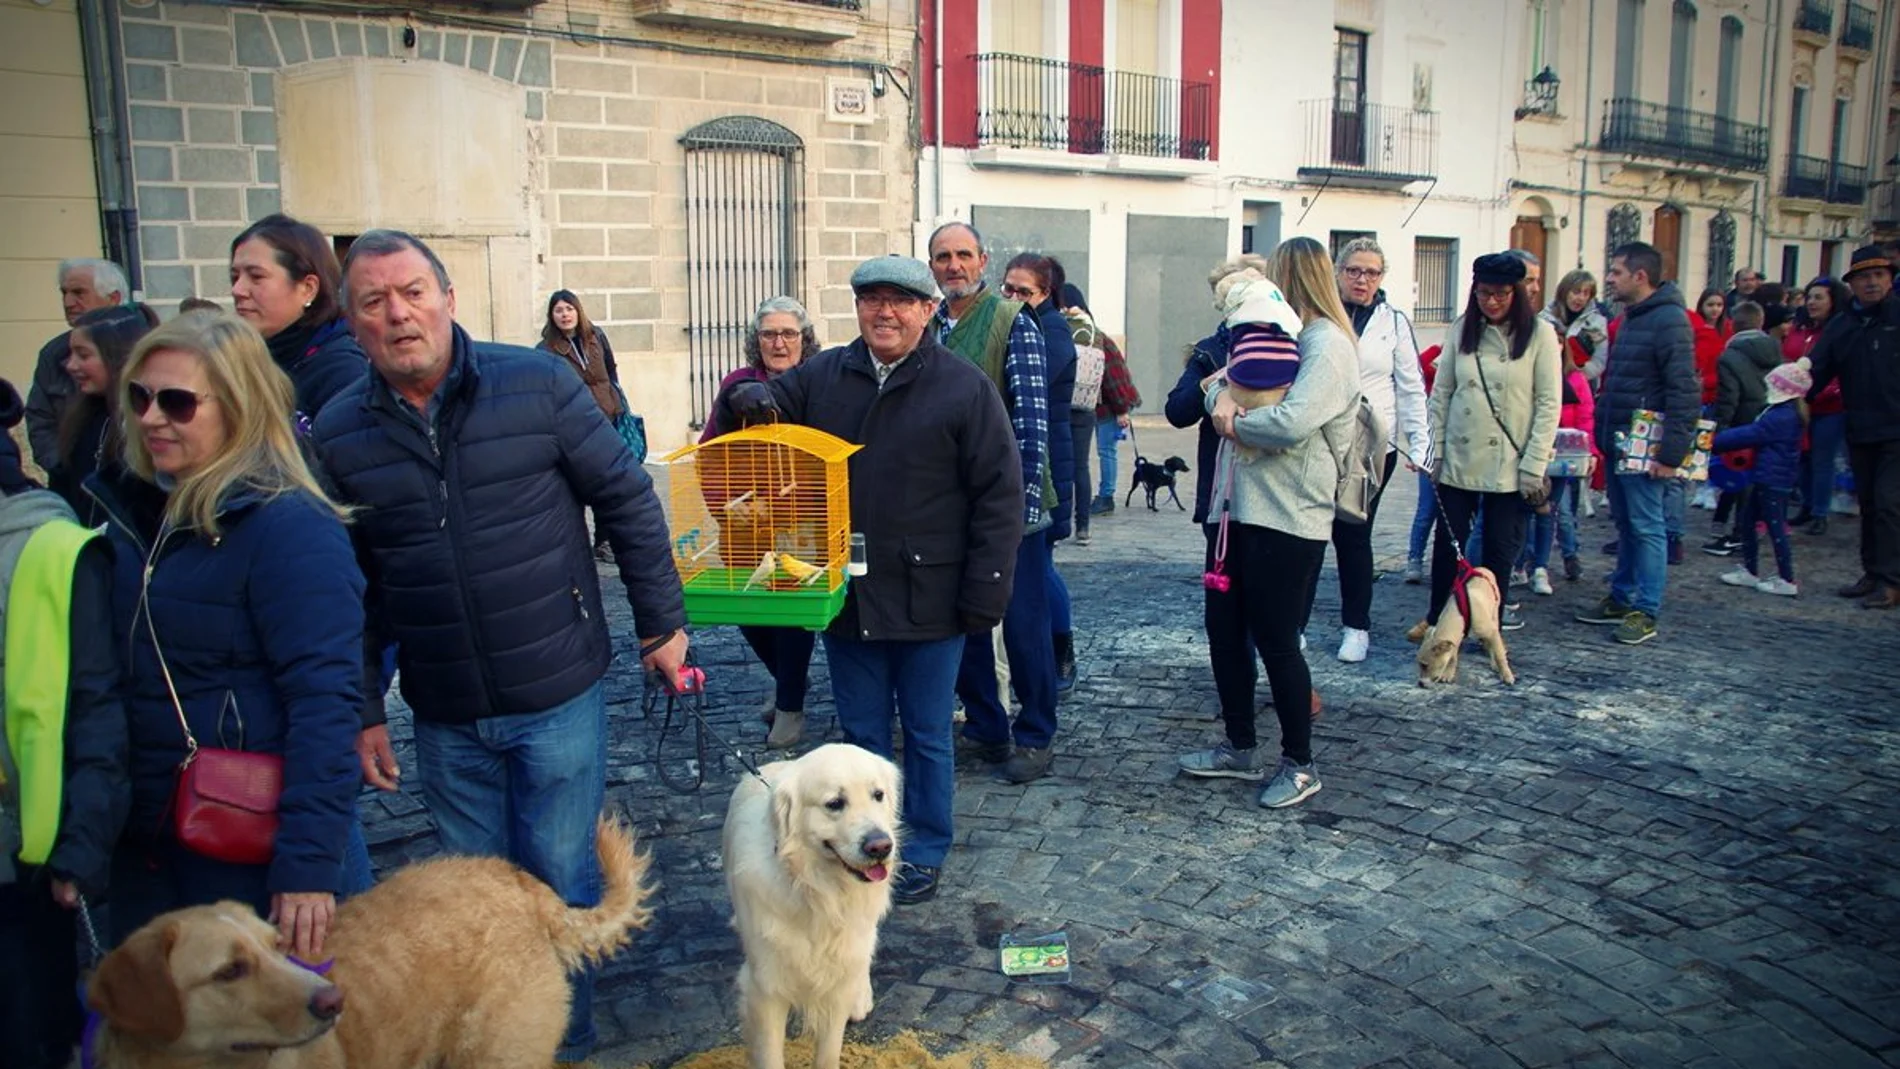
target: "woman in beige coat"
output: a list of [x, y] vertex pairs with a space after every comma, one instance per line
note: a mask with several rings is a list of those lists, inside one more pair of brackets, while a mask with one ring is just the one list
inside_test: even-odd
[[[1545, 505], [1545, 471], [1550, 460], [1561, 404], [1561, 349], [1552, 326], [1538, 318], [1536, 306], [1524, 287], [1525, 264], [1507, 253], [1482, 256], [1474, 263], [1472, 288], [1465, 313], [1450, 326], [1438, 365], [1429, 410], [1439, 503], [1456, 542], [1448, 541], [1442, 526], [1435, 532], [1429, 621], [1435, 623], [1452, 587], [1457, 567], [1456, 547], [1467, 540], [1475, 517], [1482, 516], [1482, 564], [1506, 583], [1524, 540], [1528, 508]], [[1508, 630], [1523, 626], [1509, 596], [1501, 625]]]

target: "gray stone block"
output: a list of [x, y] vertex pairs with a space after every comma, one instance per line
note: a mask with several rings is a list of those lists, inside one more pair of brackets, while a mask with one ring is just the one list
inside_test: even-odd
[[154, 64], [126, 63], [126, 90], [128, 100], [163, 101], [168, 99], [167, 81], [164, 67]]
[[147, 261], [172, 261], [180, 258], [179, 228], [171, 225], [142, 225], [140, 229], [140, 250], [142, 258]]
[[363, 52], [362, 27], [356, 22], [337, 23], [334, 28], [338, 52], [342, 56], [361, 56]]
[[302, 21], [294, 17], [284, 17], [272, 16], [269, 21], [285, 64], [289, 65], [304, 62], [309, 58], [308, 48], [304, 34]]
[[[221, 3], [209, 3], [196, 0], [169, 0], [164, 6], [164, 20], [173, 23], [187, 23], [224, 28], [229, 28], [229, 8]], [[141, 1], [141, 5], [149, 9], [151, 4]]]
[[139, 181], [158, 182], [172, 181], [174, 177], [171, 146], [145, 145], [136, 145], [132, 149], [135, 176]]
[[213, 182], [248, 183], [253, 177], [249, 152], [243, 149], [205, 148], [180, 148], [177, 153], [177, 172], [182, 182]]
[[182, 62], [220, 66], [230, 66], [234, 58], [234, 38], [229, 30], [189, 27], [184, 27], [179, 32]]
[[245, 195], [248, 219], [254, 221], [281, 209], [281, 195], [279, 189], [272, 187], [267, 188], [253, 187], [245, 191]]
[[155, 266], [148, 263], [144, 266], [143, 275], [144, 288], [149, 299], [180, 299], [194, 295], [194, 288], [192, 270], [186, 266]]
[[256, 72], [251, 75], [251, 102], [253, 106], [261, 108], [270, 108], [274, 106], [275, 87], [273, 74], [266, 72]]
[[492, 64], [494, 53], [494, 39], [484, 35], [475, 35], [470, 40], [467, 66], [476, 70], [487, 72]]
[[225, 109], [213, 108], [188, 108], [187, 113], [188, 140], [193, 144], [229, 145], [237, 143], [237, 126], [235, 113]]
[[258, 146], [275, 145], [276, 137], [275, 117], [274, 112], [265, 110], [244, 111], [241, 116], [242, 124], [242, 139], [245, 144]]
[[[229, 289], [228, 259], [222, 252], [215, 257], [218, 263], [200, 264], [194, 269], [195, 280], [194, 287], [198, 295], [209, 297], [228, 295]], [[231, 236], [235, 236], [234, 230]]]
[[184, 118], [182, 109], [174, 107], [163, 107], [148, 105], [133, 105], [129, 108], [132, 138], [137, 141], [176, 142], [184, 140]]
[[546, 41], [529, 42], [525, 50], [518, 78], [520, 84], [540, 88], [551, 88], [551, 43]]
[[326, 20], [313, 20], [306, 21], [305, 26], [309, 40], [310, 58], [315, 61], [336, 57], [338, 50], [332, 23]]
[[234, 17], [237, 60], [242, 66], [274, 68], [281, 64], [276, 44], [263, 17], [255, 14], [237, 13]]
[[177, 35], [172, 27], [160, 24], [126, 20], [122, 25], [122, 40], [124, 52], [127, 58], [176, 62], [179, 58]]
[[171, 71], [171, 91], [173, 100], [180, 103], [219, 104], [234, 106], [248, 105], [250, 97], [250, 85], [246, 73], [236, 70], [217, 70], [179, 67]]
[[137, 188], [137, 199], [139, 211], [142, 218], [149, 221], [186, 220], [190, 218], [189, 198], [186, 189], [181, 187], [140, 184]]
[[446, 33], [443, 40], [442, 57], [444, 62], [459, 66], [465, 65], [468, 41], [468, 35], [460, 33]]
[[389, 35], [385, 26], [378, 24], [362, 25], [365, 45], [365, 55], [372, 57], [386, 57], [391, 55]]
[[436, 60], [441, 58], [442, 50], [442, 35], [439, 31], [429, 30], [421, 30], [418, 35], [417, 53], [421, 59]]
[[543, 118], [544, 108], [544, 94], [539, 92], [527, 92], [526, 97], [526, 118], [532, 121], [539, 121]]
[[[217, 222], [242, 219], [240, 191], [233, 187], [203, 186], [193, 189], [192, 195], [194, 219], [200, 222], [212, 221]], [[201, 249], [191, 247], [192, 259], [201, 256]], [[187, 241], [191, 245], [191, 238], [188, 232]]]
[[504, 37], [499, 39], [495, 64], [492, 73], [497, 77], [509, 81], [514, 81], [521, 54], [523, 42], [518, 38]]
[[258, 183], [275, 186], [280, 183], [278, 155], [276, 151], [266, 150], [260, 150], [255, 155], [256, 179]]

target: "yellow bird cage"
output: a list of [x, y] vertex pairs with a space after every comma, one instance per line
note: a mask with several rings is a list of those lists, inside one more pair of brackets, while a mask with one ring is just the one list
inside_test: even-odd
[[861, 447], [805, 426], [779, 423], [750, 427], [676, 450], [663, 458], [668, 479], [668, 517], [675, 562], [683, 582], [688, 619], [695, 624], [739, 624], [825, 628], [843, 607], [850, 550], [848, 458]]

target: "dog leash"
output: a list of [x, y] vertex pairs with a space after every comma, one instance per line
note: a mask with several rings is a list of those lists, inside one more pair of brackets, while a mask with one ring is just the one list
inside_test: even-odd
[[[664, 784], [677, 793], [692, 795], [704, 785], [711, 756], [709, 740], [731, 755], [751, 776], [770, 787], [755, 763], [711, 726], [704, 713], [706, 676], [690, 651], [677, 679], [670, 680], [654, 669], [645, 674], [642, 698], [642, 714], [649, 722], [658, 719], [660, 725], [653, 742], [652, 757], [656, 773]], [[668, 737], [675, 732], [674, 721], [676, 713], [682, 714], [677, 731], [684, 733], [689, 718], [695, 725], [693, 773], [690, 779], [678, 778], [670, 771], [663, 752]], [[643, 660], [673, 637], [669, 635], [641, 648], [640, 655]]]

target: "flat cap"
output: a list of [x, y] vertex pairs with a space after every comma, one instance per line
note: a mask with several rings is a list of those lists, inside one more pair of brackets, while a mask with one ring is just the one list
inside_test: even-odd
[[892, 254], [865, 261], [854, 270], [850, 282], [853, 292], [860, 293], [877, 286], [888, 286], [903, 290], [919, 298], [936, 299], [939, 293], [934, 276], [928, 265], [914, 258]]

